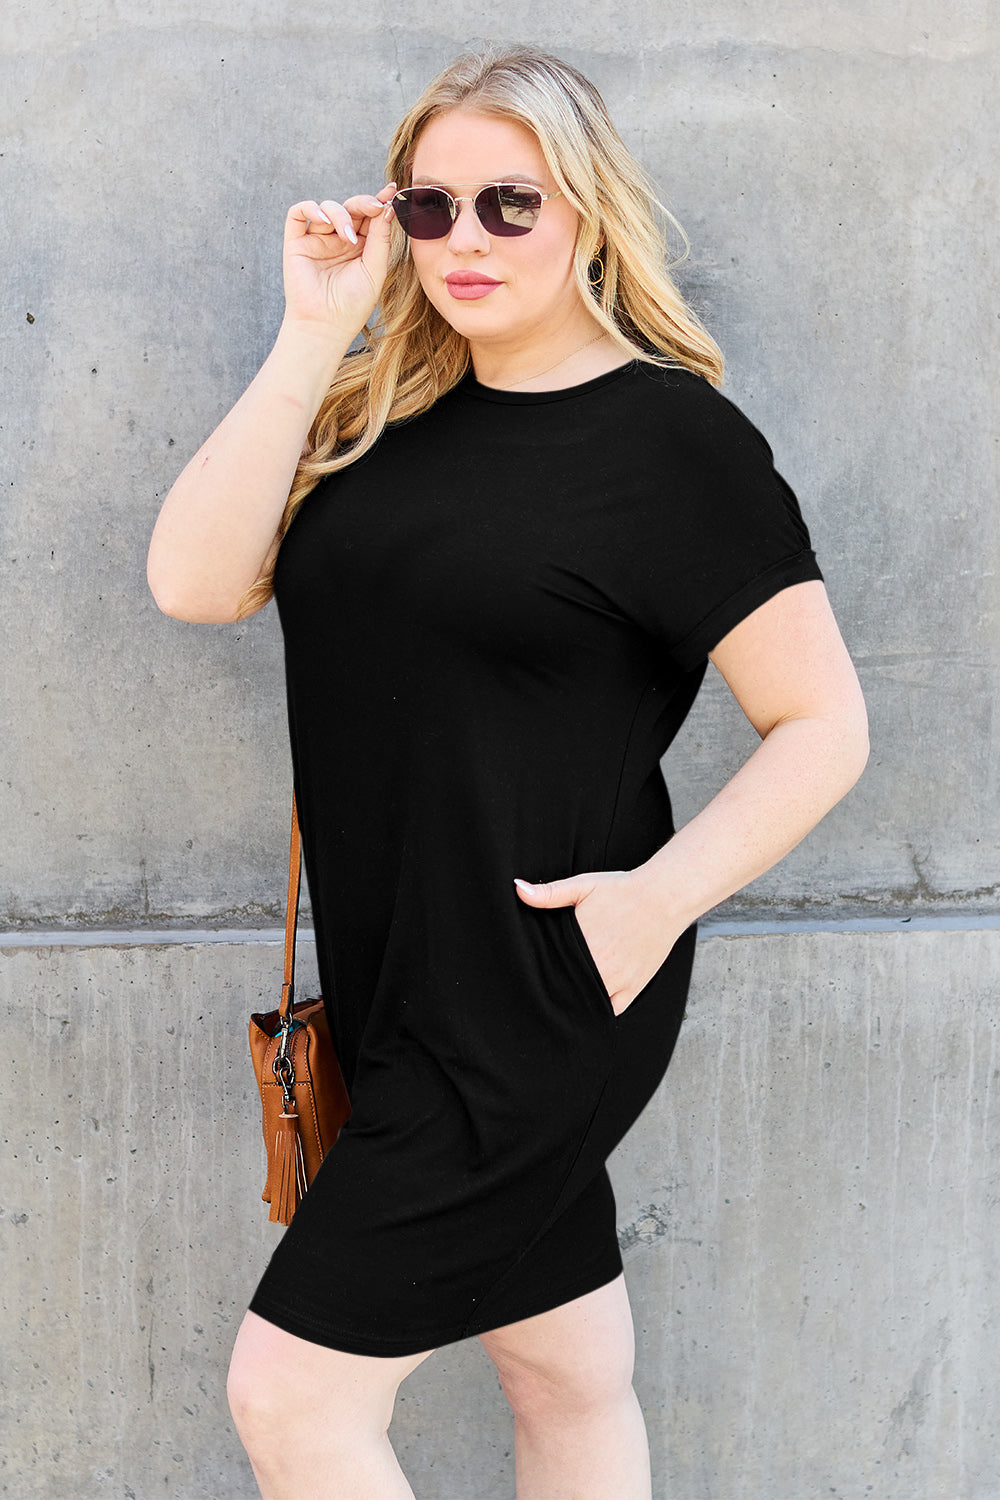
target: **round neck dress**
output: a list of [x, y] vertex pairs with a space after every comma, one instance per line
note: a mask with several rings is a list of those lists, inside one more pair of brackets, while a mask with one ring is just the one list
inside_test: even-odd
[[470, 374], [419, 417], [388, 427], [369, 454], [318, 485], [300, 508], [279, 551], [274, 588], [284, 638], [291, 751], [323, 996], [353, 1109], [261, 1276], [250, 1309], [293, 1334], [344, 1351], [389, 1357], [424, 1351], [540, 1313], [604, 1285], [623, 1270], [606, 1161], [662, 1082], [681, 1025], [696, 939], [689, 927], [633, 1002], [617, 1016], [573, 906], [533, 909], [518, 898], [513, 878], [542, 881], [641, 865], [670, 838], [674, 825], [660, 761], [692, 705], [713, 646], [779, 589], [821, 576], [795, 495], [776, 471], [768, 443], [736, 406], [695, 373], [636, 361], [569, 389], [520, 394], [483, 386]]

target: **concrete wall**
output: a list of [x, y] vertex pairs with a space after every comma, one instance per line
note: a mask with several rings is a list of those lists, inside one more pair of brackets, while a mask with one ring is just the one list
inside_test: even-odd
[[[636, 1384], [650, 1432], [656, 1500], [795, 1500], [830, 1495], [852, 1500], [995, 1500], [1000, 1493], [996, 1433], [1000, 1291], [995, 1262], [1000, 1099], [996, 993], [1000, 927], [915, 930], [719, 935], [700, 943], [688, 1017], [666, 1082], [610, 1162], [637, 1340]], [[0, 1491], [27, 1500], [110, 1497], [246, 1500], [254, 1486], [224, 1403], [225, 1376], [232, 1339], [279, 1229], [266, 1224], [256, 1095], [245, 1057], [245, 1013], [269, 997], [281, 950], [275, 945], [195, 942], [187, 945], [0, 949], [0, 1025], [17, 1077], [0, 1215], [5, 1393], [0, 1400], [7, 1458], [0, 1460]], [[509, 1500], [513, 1492], [512, 1421], [489, 1360], [476, 1339], [440, 1348], [401, 1388], [391, 1435], [418, 1500]], [[124, 1036], [135, 1049], [134, 1067], [122, 1068]]]
[[[272, 609], [241, 627], [189, 627], [160, 617], [144, 588], [143, 557], [158, 502], [190, 454], [252, 376], [280, 318], [280, 231], [289, 201], [377, 185], [390, 128], [435, 69], [477, 36], [546, 43], [588, 72], [694, 242], [682, 283], [728, 353], [728, 391], [764, 429], [800, 498], [871, 707], [874, 754], [863, 782], [782, 865], [727, 904], [701, 950], [686, 1035], [664, 1087], [612, 1161], [639, 1342], [638, 1382], [653, 1440], [657, 1496], [998, 1500], [996, 1284], [984, 1269], [995, 1202], [998, 798], [997, 386], [995, 113], [1000, 25], [992, 0], [722, 0], [696, 6], [641, 0], [568, 9], [547, 0], [344, 8], [312, 0], [106, 0], [33, 6], [14, 0], [1, 19], [4, 78], [0, 458], [3, 489], [0, 687], [0, 987], [10, 1007], [0, 1055], [12, 1059], [0, 1163], [4, 1369], [0, 1370], [0, 1492], [32, 1497], [244, 1497], [252, 1484], [225, 1414], [222, 1382], [232, 1334], [274, 1236], [263, 1220], [244, 1016], [273, 986], [278, 950], [251, 938], [279, 916], [288, 785], [279, 633]], [[404, 1385], [393, 1432], [420, 1500], [511, 1495], [510, 1429], [492, 1371], [475, 1342], [440, 1351]], [[752, 735], [714, 675], [665, 766], [680, 817], [696, 812], [752, 747]], [[876, 917], [884, 930], [850, 930], [851, 919]], [[125, 1068], [125, 1033], [144, 1050]], [[813, 925], [767, 927], [798, 912]]]
[[[17, 708], [4, 728], [2, 916], [7, 926], [195, 920], [257, 923], [276, 909], [288, 774], [274, 609], [241, 627], [190, 627], [161, 617], [143, 588], [143, 557], [159, 500], [184, 462], [243, 388], [270, 344], [280, 313], [280, 236], [285, 206], [301, 196], [377, 185], [390, 128], [433, 71], [476, 34], [523, 35], [554, 46], [596, 78], [628, 140], [654, 173], [695, 247], [684, 282], [730, 357], [729, 389], [766, 431], [810, 521], [831, 592], [871, 701], [875, 752], [863, 785], [798, 852], [734, 903], [739, 909], [839, 903], [880, 911], [889, 902], [992, 908], [997, 902], [1000, 820], [992, 713], [998, 678], [996, 363], [997, 197], [987, 124], [995, 104], [999, 23], [992, 1], [662, 4], [663, 0], [566, 10], [548, 0], [493, 7], [449, 0], [349, 19], [327, 0], [281, 5], [94, 2], [85, 6], [15, 6], [7, 91], [18, 107], [2, 159], [9, 240], [4, 260], [4, 586], [0, 600], [8, 691]], [[719, 682], [708, 689], [668, 767], [683, 813], [701, 805], [748, 749], [746, 725]]]

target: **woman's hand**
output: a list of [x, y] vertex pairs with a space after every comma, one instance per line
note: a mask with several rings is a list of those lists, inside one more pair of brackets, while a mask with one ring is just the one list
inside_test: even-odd
[[352, 340], [367, 322], [378, 301], [388, 266], [393, 209], [388, 205], [397, 188], [391, 182], [377, 195], [356, 195], [342, 203], [332, 200], [298, 202], [288, 212], [285, 227], [283, 263], [287, 325], [328, 327]]
[[662, 903], [657, 901], [639, 871], [608, 871], [582, 874], [545, 883], [514, 882], [524, 903], [537, 907], [574, 906], [577, 921], [607, 990], [615, 1013], [620, 1015], [658, 971], [690, 921], [678, 915], [668, 921]]

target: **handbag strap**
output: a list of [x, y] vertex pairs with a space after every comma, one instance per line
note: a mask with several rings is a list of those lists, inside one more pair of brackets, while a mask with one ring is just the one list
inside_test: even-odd
[[284, 1026], [290, 1020], [292, 1013], [294, 981], [295, 941], [300, 891], [301, 861], [300, 835], [295, 794], [293, 789], [287, 899], [284, 948], [284, 968], [282, 993], [279, 1011], [279, 1023]]

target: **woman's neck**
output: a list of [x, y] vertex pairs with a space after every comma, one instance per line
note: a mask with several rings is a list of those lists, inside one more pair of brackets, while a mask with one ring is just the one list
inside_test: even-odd
[[619, 344], [604, 331], [593, 318], [588, 317], [574, 328], [564, 330], [558, 338], [532, 339], [519, 348], [500, 349], [494, 343], [482, 344], [469, 341], [475, 377], [479, 383], [496, 389], [535, 392], [560, 389], [581, 383], [628, 363], [629, 359]]

